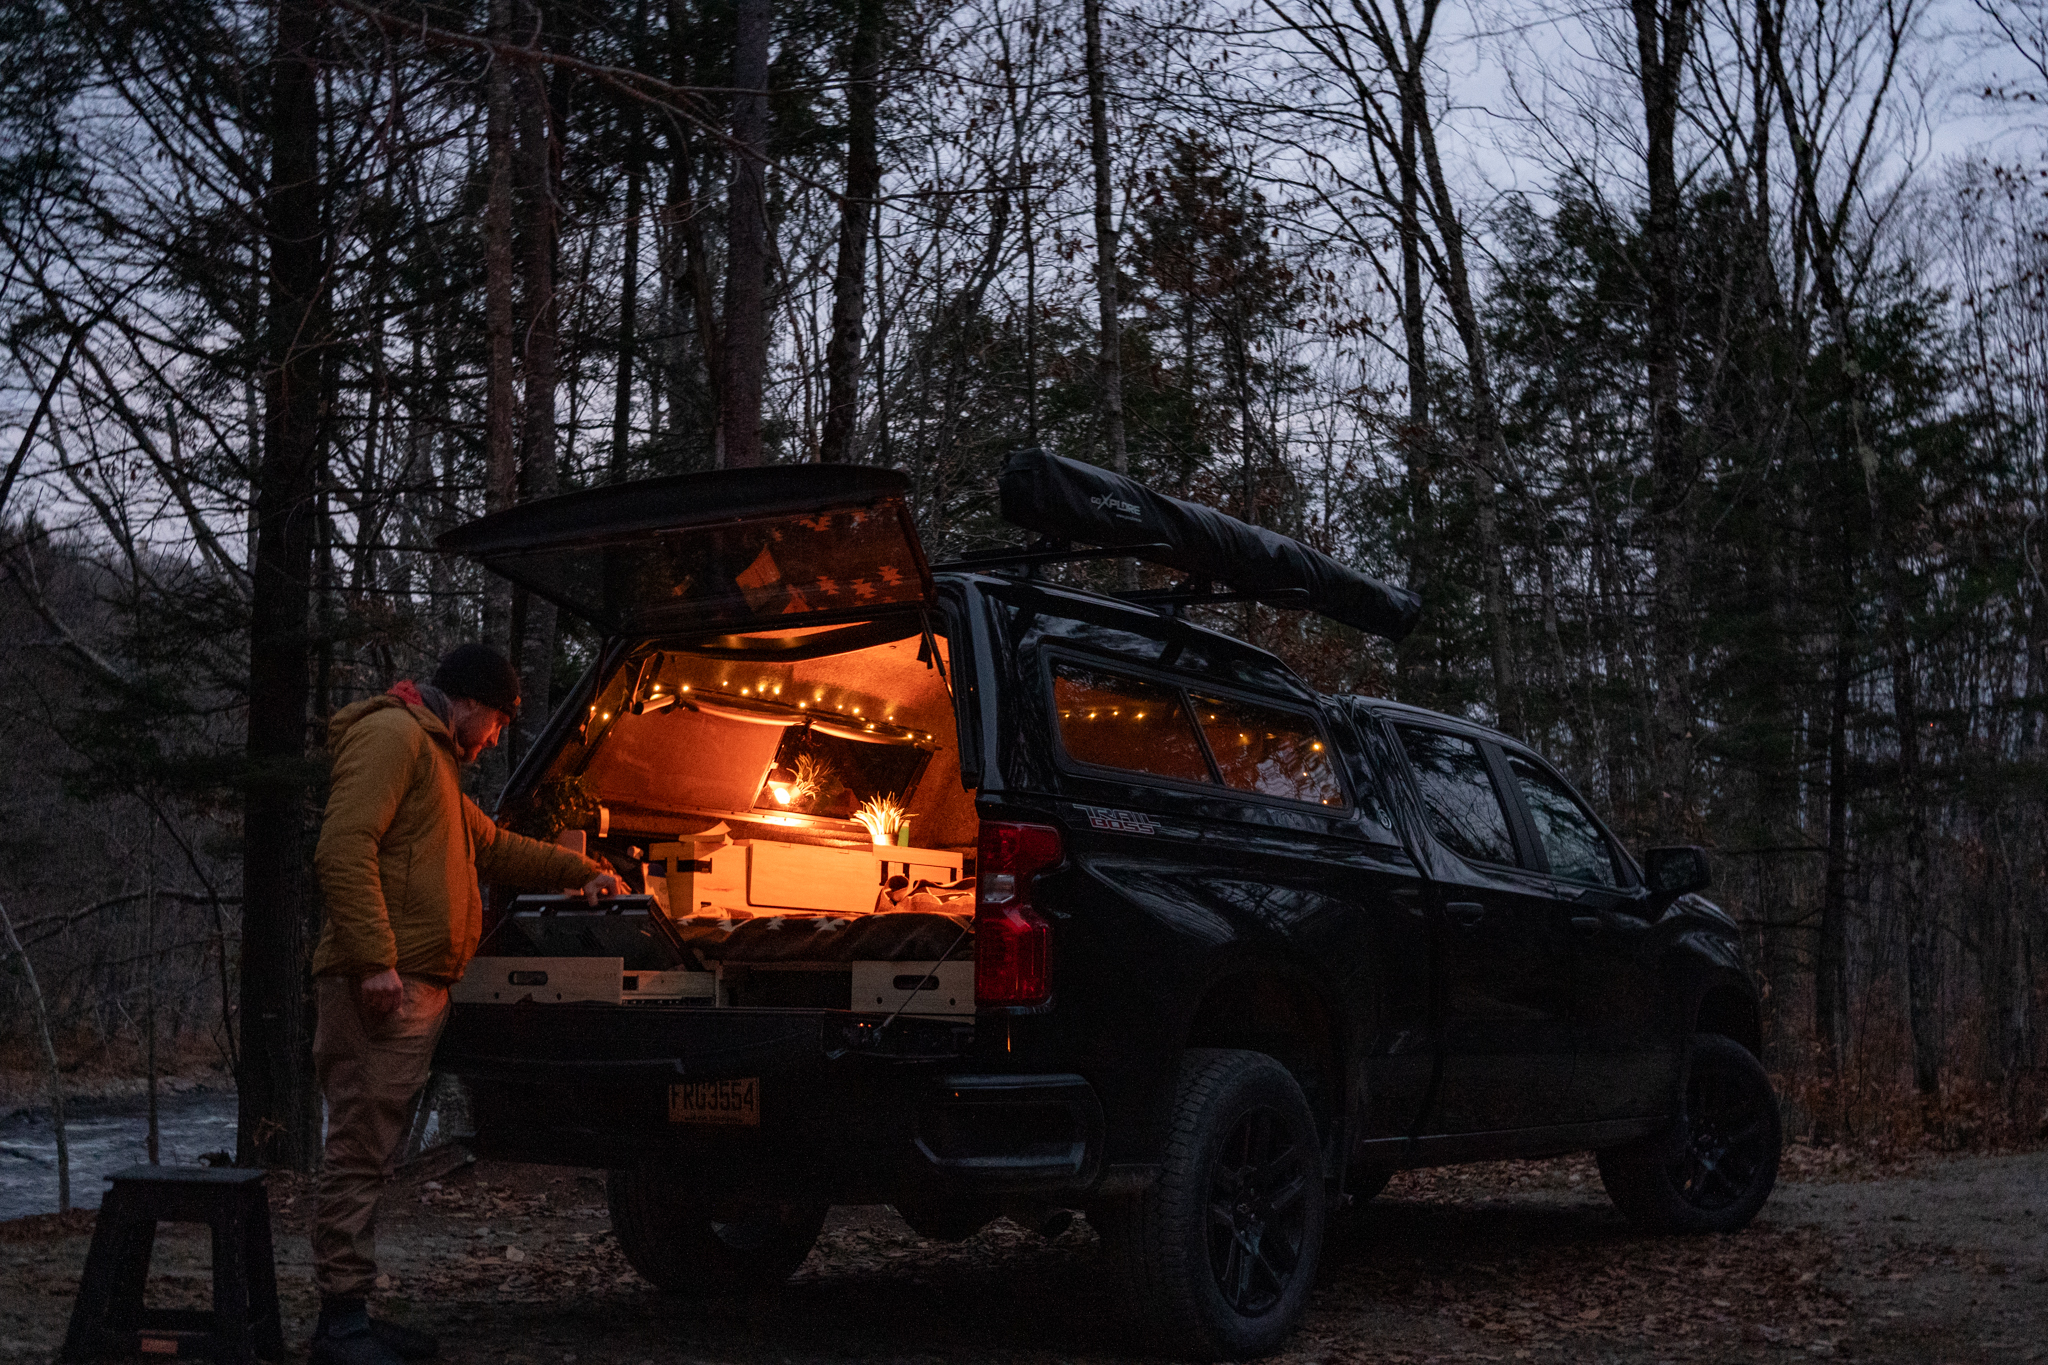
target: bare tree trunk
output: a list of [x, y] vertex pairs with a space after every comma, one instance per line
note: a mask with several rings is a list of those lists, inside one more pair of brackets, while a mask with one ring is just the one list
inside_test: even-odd
[[[554, 124], [542, 69], [535, 64], [514, 74], [514, 101], [517, 138], [514, 169], [516, 258], [520, 277], [520, 341], [523, 399], [518, 448], [518, 492], [521, 502], [549, 496], [557, 490], [556, 413], [559, 360], [559, 312], [555, 281], [559, 231]], [[509, 748], [508, 763], [516, 764], [532, 739], [545, 724], [549, 707], [556, 638], [556, 610], [552, 602], [528, 595], [515, 596], [514, 616], [520, 618], [510, 659], [522, 676], [522, 711]], [[535, 0], [519, 0], [519, 36], [540, 47], [548, 19]]]
[[691, 192], [692, 158], [687, 136], [679, 132], [673, 138], [663, 218], [671, 233], [670, 251], [663, 262], [676, 321], [671, 326], [671, 427], [681, 391], [682, 309], [688, 306], [709, 392], [713, 452], [722, 450], [724, 350], [718, 314], [714, 302], [707, 246], [698, 217], [699, 204]]
[[154, 852], [156, 827], [153, 819], [146, 842], [145, 863], [145, 1059], [146, 1081], [146, 1154], [149, 1165], [160, 1165], [160, 1136], [158, 1043], [156, 866]]
[[[1419, 205], [1420, 185], [1416, 170], [1415, 127], [1404, 102], [1400, 111], [1402, 151], [1398, 157], [1403, 346], [1408, 397], [1407, 418], [1399, 437], [1405, 461], [1405, 484], [1410, 525], [1407, 586], [1428, 604], [1429, 568], [1436, 552], [1432, 487], [1429, 381]], [[1426, 704], [1434, 698], [1437, 642], [1434, 628], [1424, 626], [1396, 646], [1402, 700]]]
[[1472, 408], [1471, 474], [1482, 581], [1480, 602], [1488, 625], [1490, 661], [1500, 727], [1513, 736], [1523, 729], [1521, 694], [1509, 618], [1506, 562], [1499, 528], [1498, 489], [1509, 460], [1493, 385], [1490, 359], [1472, 290], [1465, 252], [1465, 231], [1443, 170], [1423, 82], [1423, 62], [1438, 0], [1423, 0], [1421, 28], [1414, 28], [1404, 0], [1394, 0], [1400, 37], [1382, 22], [1373, 29], [1376, 45], [1396, 78], [1404, 123], [1412, 123], [1428, 209], [1442, 250], [1438, 276], [1465, 356]]
[[4, 905], [0, 905], [0, 931], [4, 931], [7, 948], [21, 963], [31, 1002], [35, 1011], [52, 1108], [53, 1129], [57, 1154], [60, 1213], [71, 1210], [70, 1166], [61, 1070], [50, 1027], [47, 1009], [32, 963], [19, 939]]
[[1823, 1084], [1832, 1102], [1815, 1119], [1833, 1124], [1843, 1074], [1848, 1058], [1849, 1031], [1847, 990], [1848, 860], [1847, 840], [1849, 763], [1848, 744], [1850, 673], [1853, 661], [1847, 611], [1837, 633], [1830, 687], [1826, 854], [1815, 972], [1815, 1010]]
[[271, 166], [263, 216], [271, 266], [263, 366], [264, 433], [253, 493], [256, 549], [252, 569], [247, 753], [250, 766], [243, 814], [242, 1063], [239, 1090], [238, 1162], [311, 1171], [319, 1150], [319, 1105], [311, 1067], [312, 1016], [308, 972], [317, 926], [317, 902], [309, 874], [311, 809], [307, 757], [310, 647], [308, 629], [319, 482], [323, 458], [322, 377], [329, 321], [324, 279], [324, 211], [319, 154], [321, 119], [316, 81], [322, 10], [316, 0], [281, 0], [271, 75]]
[[1129, 470], [1121, 382], [1121, 336], [1118, 291], [1118, 244], [1113, 212], [1106, 81], [1102, 40], [1101, 0], [1083, 0], [1088, 116], [1093, 177], [1096, 268], [1100, 326], [1097, 371], [1104, 441], [1112, 469], [1125, 474]]
[[[513, 224], [513, 74], [503, 51], [494, 55], [487, 79], [486, 151], [488, 182], [484, 221], [487, 378], [485, 413], [485, 511], [492, 512], [512, 506], [517, 496], [517, 452], [515, 442], [515, 388]], [[510, 652], [510, 584], [491, 574], [485, 590], [483, 631], [485, 640]], [[508, 41], [511, 33], [511, 0], [490, 0], [490, 32], [500, 42]]]
[[850, 460], [858, 413], [861, 348], [867, 277], [867, 245], [882, 175], [878, 151], [878, 116], [883, 29], [887, 12], [883, 0], [858, 0], [850, 57], [846, 167], [835, 273], [831, 330], [826, 353], [827, 389], [826, 412], [819, 457], [822, 463]]
[[869, 368], [875, 379], [876, 417], [874, 432], [875, 463], [891, 468], [893, 456], [891, 441], [891, 410], [887, 366], [887, 347], [892, 314], [885, 286], [886, 259], [883, 242], [883, 217], [879, 208], [873, 217], [873, 239], [870, 252], [874, 263], [874, 298], [878, 307]]
[[627, 476], [630, 457], [630, 426], [636, 349], [640, 243], [646, 161], [640, 112], [636, 102], [630, 117], [623, 253], [610, 470], [610, 481], [619, 482]]
[[1656, 644], [1654, 726], [1657, 824], [1670, 838], [1683, 836], [1691, 812], [1692, 725], [1690, 694], [1693, 628], [1688, 494], [1693, 480], [1679, 404], [1680, 346], [1683, 334], [1680, 197], [1673, 149], [1682, 82], [1695, 17], [1689, 0], [1631, 0], [1637, 40], [1638, 75], [1646, 128], [1647, 209], [1645, 279], [1649, 307], [1646, 354], [1653, 479], [1654, 615]]
[[[1470, 471], [1481, 574], [1481, 596], [1499, 725], [1514, 735], [1523, 727], [1521, 691], [1509, 618], [1507, 567], [1500, 533], [1498, 491], [1509, 466], [1485, 339], [1474, 298], [1465, 253], [1466, 231], [1452, 197], [1437, 148], [1424, 73], [1440, 0], [1352, 0], [1342, 22], [1320, 7], [1305, 19], [1275, 0], [1265, 0], [1268, 9], [1330, 62], [1335, 74], [1355, 92], [1362, 123], [1378, 148], [1399, 167], [1399, 191], [1381, 177], [1378, 196], [1391, 211], [1405, 213], [1404, 235], [1420, 236], [1409, 190], [1434, 229], [1435, 243], [1425, 243], [1428, 265], [1445, 299], [1464, 354], [1471, 412], [1465, 455]], [[1370, 56], [1354, 46], [1360, 29], [1372, 49]], [[1384, 90], [1390, 81], [1396, 111], [1390, 114]]]
[[1021, 244], [1025, 253], [1025, 280], [1024, 351], [1027, 443], [1035, 447], [1039, 445], [1038, 339], [1037, 330], [1038, 299], [1035, 206], [1030, 163], [1024, 163], [1020, 196]]
[[766, 294], [768, 259], [765, 183], [768, 112], [767, 87], [771, 21], [770, 0], [736, 0], [737, 27], [732, 76], [734, 91], [731, 114], [732, 164], [729, 183], [727, 272], [724, 305], [723, 370], [720, 395], [722, 445], [717, 455], [720, 467], [755, 467], [765, 462], [762, 440], [762, 414], [767, 356]]
[[[1759, 38], [1794, 160], [1796, 185], [1818, 294], [1842, 354], [1849, 444], [1861, 467], [1880, 588], [1893, 717], [1899, 745], [1898, 772], [1905, 827], [1902, 852], [1905, 866], [1903, 895], [1908, 926], [1906, 963], [1914, 1077], [1928, 1123], [1935, 1120], [1940, 1093], [1943, 1042], [1938, 995], [1939, 908], [1928, 895], [1926, 859], [1928, 800], [1921, 760], [1921, 727], [1916, 675], [1912, 659], [1903, 562], [1878, 482], [1879, 454], [1865, 433], [1855, 321], [1840, 272], [1850, 205], [1860, 188], [1853, 182], [1844, 187], [1835, 213], [1825, 213], [1820, 202], [1818, 154], [1806, 135], [1805, 110], [1788, 76], [1778, 18], [1768, 0], [1758, 0]], [[1895, 59], [1906, 30], [1895, 26], [1888, 33]]]

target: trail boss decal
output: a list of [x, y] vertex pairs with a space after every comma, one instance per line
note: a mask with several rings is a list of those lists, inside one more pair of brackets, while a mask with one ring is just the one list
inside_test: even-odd
[[1139, 812], [1080, 805], [1075, 808], [1085, 814], [1092, 828], [1121, 833], [1151, 835], [1156, 833], [1156, 826], [1149, 817]]

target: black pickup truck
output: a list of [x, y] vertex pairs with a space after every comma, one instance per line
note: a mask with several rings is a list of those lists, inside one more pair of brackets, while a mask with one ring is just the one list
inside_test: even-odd
[[[1781, 1147], [1776, 1102], [1759, 1061], [1759, 1005], [1732, 921], [1701, 897], [1707, 863], [1697, 848], [1651, 849], [1639, 864], [1541, 755], [1481, 725], [1387, 701], [1319, 695], [1272, 655], [1184, 619], [1187, 603], [1241, 596], [1316, 610], [1392, 636], [1413, 622], [1414, 601], [1290, 541], [1087, 467], [1029, 452], [1005, 471], [1005, 514], [1050, 536], [1032, 548], [929, 567], [896, 473], [848, 467], [784, 467], [650, 480], [536, 502], [459, 528], [441, 542], [597, 624], [602, 654], [512, 776], [498, 818], [610, 858], [636, 892], [593, 907], [561, 896], [502, 900], [440, 1043], [438, 1067], [468, 1081], [480, 1151], [517, 1159], [603, 1168], [620, 1245], [648, 1280], [683, 1294], [726, 1292], [785, 1278], [809, 1251], [830, 1204], [889, 1202], [927, 1236], [964, 1237], [1005, 1213], [1033, 1225], [1086, 1210], [1147, 1344], [1192, 1357], [1237, 1359], [1274, 1349], [1302, 1314], [1328, 1221], [1404, 1167], [1594, 1150], [1613, 1200], [1638, 1224], [1671, 1232], [1734, 1231], [1769, 1197]], [[1112, 551], [1182, 570], [1177, 587], [1112, 595], [1053, 584], [1044, 565]]]

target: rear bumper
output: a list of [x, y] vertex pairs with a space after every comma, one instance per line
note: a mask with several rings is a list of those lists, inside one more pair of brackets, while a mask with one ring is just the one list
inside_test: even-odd
[[919, 1110], [914, 1147], [932, 1171], [948, 1179], [982, 1189], [1088, 1188], [1099, 1174], [1104, 1133], [1102, 1108], [1092, 1086], [1079, 1074], [1027, 1075], [946, 1075]]
[[[1102, 1107], [1090, 1082], [1077, 1074], [1017, 1075], [975, 1069], [969, 1028], [939, 1021], [900, 1020], [877, 1038], [874, 1020], [833, 1012], [627, 1009], [623, 1007], [459, 1005], [443, 1037], [435, 1066], [468, 1082], [479, 1153], [509, 1159], [610, 1169], [646, 1163], [693, 1166], [771, 1189], [800, 1189], [832, 1202], [892, 1202], [904, 1195], [1083, 1193], [1099, 1176], [1105, 1142]], [[670, 1089], [681, 1082], [758, 1078], [759, 1108], [753, 1123], [716, 1125], [670, 1121]]]

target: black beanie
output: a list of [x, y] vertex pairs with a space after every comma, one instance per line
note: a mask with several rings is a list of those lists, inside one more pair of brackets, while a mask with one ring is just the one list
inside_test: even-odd
[[468, 698], [516, 717], [520, 706], [520, 678], [506, 658], [495, 650], [478, 642], [458, 646], [442, 659], [430, 683], [451, 697]]

